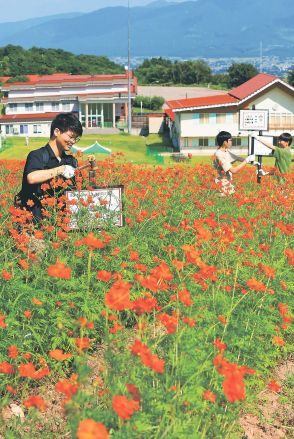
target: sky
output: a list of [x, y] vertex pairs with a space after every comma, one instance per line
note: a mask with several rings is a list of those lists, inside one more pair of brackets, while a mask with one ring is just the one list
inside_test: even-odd
[[[18, 21], [32, 18], [71, 12], [90, 12], [108, 6], [128, 6], [128, 0], [50, 0], [0, 0], [0, 22], [14, 21]], [[130, 4], [130, 7], [135, 6], [142, 6], [152, 2], [152, 0], [129, 0]], [[176, 1], [184, 1], [182, 0], [173, 0]]]

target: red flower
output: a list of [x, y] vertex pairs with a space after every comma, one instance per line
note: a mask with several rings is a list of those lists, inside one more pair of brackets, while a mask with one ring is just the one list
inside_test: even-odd
[[275, 392], [279, 393], [281, 390], [281, 385], [277, 382], [273, 380], [269, 382], [267, 386], [268, 388], [269, 389], [273, 391], [274, 392]]
[[80, 338], [76, 338], [75, 341], [76, 347], [80, 350], [84, 350], [89, 348], [89, 338], [87, 337], [82, 337]]
[[266, 286], [260, 281], [259, 281], [254, 278], [252, 278], [247, 281], [247, 285], [251, 290], [263, 292], [266, 290]]
[[285, 342], [283, 338], [278, 336], [273, 336], [272, 338], [272, 342], [277, 345], [280, 346], [284, 346], [285, 344]]
[[9, 363], [5, 361], [4, 362], [0, 362], [0, 374], [13, 374], [14, 372], [14, 366]]
[[60, 262], [56, 262], [56, 263], [48, 267], [47, 272], [49, 276], [56, 277], [62, 279], [70, 279], [71, 277], [71, 268], [68, 267], [64, 264]]
[[63, 361], [68, 359], [72, 357], [72, 354], [68, 353], [69, 354], [64, 354], [62, 350], [60, 349], [57, 349], [49, 351], [49, 356], [54, 359], [58, 361]]
[[214, 403], [216, 400], [216, 396], [212, 391], [208, 390], [204, 391], [204, 392], [202, 396], [204, 400], [209, 401]]
[[224, 352], [226, 350], [227, 346], [225, 343], [221, 342], [221, 341], [218, 337], [217, 340], [216, 338], [212, 344], [221, 352]]
[[116, 280], [111, 287], [105, 296], [105, 305], [111, 309], [119, 311], [130, 309], [132, 306], [130, 299], [130, 290], [132, 285], [121, 280]]
[[18, 358], [18, 354], [19, 355], [17, 347], [14, 345], [12, 345], [8, 347], [8, 357], [14, 359]]
[[8, 272], [5, 270], [3, 270], [1, 274], [1, 276], [4, 280], [8, 281], [12, 279], [13, 276], [12, 273]]
[[87, 419], [80, 421], [78, 429], [76, 435], [78, 439], [107, 439], [109, 438], [109, 434], [106, 428], [102, 423], [94, 421], [93, 419]]
[[27, 408], [34, 407], [43, 412], [44, 411], [45, 411], [47, 407], [45, 402], [43, 398], [38, 396], [30, 396], [28, 399], [23, 402], [24, 406]]
[[101, 281], [106, 282], [107, 282], [111, 279], [112, 275], [112, 273], [105, 270], [99, 270], [96, 275], [96, 278]]
[[125, 397], [127, 396], [121, 395], [117, 395], [112, 398], [112, 407], [113, 409], [121, 419], [130, 419], [134, 412], [139, 410], [140, 406], [139, 407], [139, 402], [132, 399], [130, 400]]

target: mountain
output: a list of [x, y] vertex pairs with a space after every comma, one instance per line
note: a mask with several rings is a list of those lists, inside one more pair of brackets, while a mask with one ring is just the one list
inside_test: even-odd
[[[262, 41], [264, 55], [273, 56], [293, 57], [294, 49], [294, 0], [231, 0], [205, 0], [177, 2], [169, 2], [161, 0], [142, 7], [130, 8], [130, 28], [131, 56], [193, 57], [244, 57], [259, 56], [260, 41]], [[19, 26], [8, 27], [6, 23], [0, 24], [0, 46], [11, 44], [20, 45], [25, 48], [35, 46], [47, 48], [60, 48], [77, 53], [124, 57], [127, 53], [128, 31], [128, 9], [124, 7], [107, 7], [93, 12], [70, 16], [50, 17], [19, 22]]]

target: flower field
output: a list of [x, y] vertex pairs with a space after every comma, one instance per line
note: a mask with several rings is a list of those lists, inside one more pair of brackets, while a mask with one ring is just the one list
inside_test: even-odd
[[[231, 197], [220, 197], [214, 183], [211, 166], [179, 164], [171, 167], [158, 167], [131, 165], [112, 158], [99, 163], [97, 186], [123, 185], [124, 227], [117, 227], [105, 221], [102, 229], [69, 230], [70, 219], [62, 195], [57, 203], [48, 197], [42, 201], [47, 214], [41, 228], [34, 229], [26, 223], [28, 213], [13, 207], [13, 196], [18, 192], [24, 161], [0, 161], [0, 335], [0, 377], [1, 405], [0, 436], [6, 438], [32, 438], [125, 439], [242, 438], [242, 431], [238, 421], [241, 412], [256, 400], [257, 394], [264, 389], [283, 394], [283, 385], [272, 377], [273, 367], [293, 354], [293, 329], [291, 314], [293, 310], [293, 276], [294, 252], [291, 243], [293, 236], [293, 176], [289, 177], [281, 187], [274, 178], [267, 177], [257, 186], [254, 169], [248, 169], [236, 177], [237, 192]], [[76, 178], [78, 188], [88, 188], [87, 171]], [[18, 407], [17, 415], [5, 416], [8, 407]], [[56, 191], [65, 183], [55, 181]], [[91, 205], [91, 199], [85, 199], [84, 207]]]

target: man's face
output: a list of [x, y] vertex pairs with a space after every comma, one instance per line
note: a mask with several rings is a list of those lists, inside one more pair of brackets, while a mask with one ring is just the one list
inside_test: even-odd
[[232, 138], [231, 138], [226, 141], [224, 143], [225, 148], [227, 149], [231, 148], [232, 144]]
[[290, 142], [280, 139], [279, 138], [278, 143], [279, 147], [282, 148], [287, 148], [289, 143]]
[[76, 136], [77, 135], [73, 132], [68, 130], [68, 131], [62, 133], [58, 128], [54, 131], [55, 137], [56, 135], [56, 140], [58, 147], [62, 147], [61, 148], [66, 151], [69, 151], [72, 146], [80, 140], [80, 138]]

